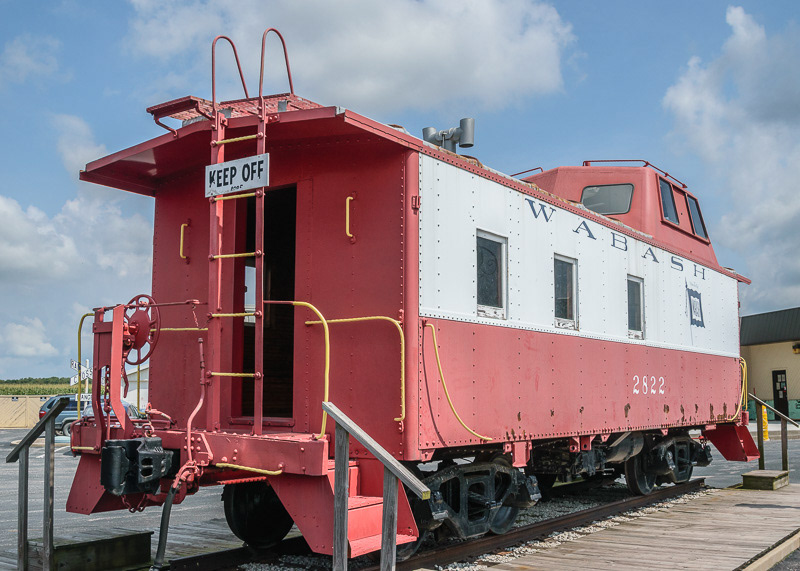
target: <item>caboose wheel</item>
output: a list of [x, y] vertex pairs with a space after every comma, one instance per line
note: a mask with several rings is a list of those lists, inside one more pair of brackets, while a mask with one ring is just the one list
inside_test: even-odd
[[293, 520], [280, 501], [273, 488], [265, 482], [251, 482], [253, 483], [225, 485], [222, 496], [224, 503], [224, 510], [227, 522], [232, 532], [250, 546], [259, 549], [272, 547], [281, 541], [288, 533], [292, 527]]
[[628, 488], [631, 493], [638, 495], [648, 495], [654, 489], [656, 481], [656, 475], [647, 472], [643, 463], [644, 453], [640, 453], [628, 459], [625, 463], [625, 475]]
[[[489, 526], [491, 532], [498, 535], [506, 533], [513, 525], [519, 513], [520, 509], [517, 507], [503, 505], [496, 510]], [[495, 473], [494, 499], [498, 502], [505, 502], [509, 494], [513, 492], [512, 487], [513, 482], [507, 473], [499, 471]], [[492, 461], [496, 464], [510, 468], [512, 464], [506, 457], [497, 457]]]

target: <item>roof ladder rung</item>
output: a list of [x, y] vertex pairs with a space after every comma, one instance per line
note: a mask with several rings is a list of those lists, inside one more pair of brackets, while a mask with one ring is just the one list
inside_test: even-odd
[[212, 141], [212, 146], [218, 146], [238, 142], [256, 139], [264, 137], [263, 133], [256, 133], [258, 134], [226, 139], [216, 141]]
[[258, 192], [238, 194], [222, 195], [211, 197], [212, 202], [230, 200], [234, 200], [238, 199], [254, 197], [259, 196], [260, 191], [256, 191]]
[[208, 256], [210, 260], [221, 259], [239, 258], [252, 257], [261, 257], [261, 251], [259, 250], [255, 252], [238, 253], [228, 254], [222, 254]]

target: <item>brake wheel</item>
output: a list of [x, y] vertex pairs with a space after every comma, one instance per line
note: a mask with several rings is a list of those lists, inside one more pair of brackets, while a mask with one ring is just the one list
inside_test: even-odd
[[159, 337], [161, 325], [160, 312], [154, 299], [148, 295], [142, 294], [133, 298], [125, 307], [125, 320], [131, 340], [131, 345], [126, 348], [127, 352], [124, 360], [131, 365], [138, 365], [146, 361], [151, 356]]

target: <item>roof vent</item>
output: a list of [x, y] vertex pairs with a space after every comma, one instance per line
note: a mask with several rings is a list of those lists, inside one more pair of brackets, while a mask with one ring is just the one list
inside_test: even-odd
[[428, 127], [423, 129], [423, 139], [427, 142], [442, 147], [446, 150], [456, 153], [456, 145], [465, 148], [473, 147], [474, 141], [474, 118], [461, 118], [460, 126], [444, 130], [438, 131], [433, 127]]

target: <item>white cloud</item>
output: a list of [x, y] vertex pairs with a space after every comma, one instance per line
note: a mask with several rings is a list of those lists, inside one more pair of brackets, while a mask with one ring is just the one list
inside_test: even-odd
[[[51, 218], [33, 205], [24, 210], [18, 202], [0, 194], [0, 283], [43, 283], [54, 280], [74, 282], [87, 273], [111, 271], [115, 277], [124, 278], [134, 273], [150, 272], [152, 246], [152, 224], [140, 214], [125, 215], [122, 211], [122, 203], [137, 199], [104, 188], [82, 185], [74, 198], [66, 201], [59, 212]], [[67, 171], [76, 176], [79, 169], [88, 161], [106, 155], [105, 146], [95, 144], [90, 127], [81, 119], [74, 116], [58, 115], [53, 122], [58, 133], [56, 146]]]
[[[152, 200], [78, 182], [77, 194], [65, 201], [53, 216], [33, 206], [24, 208], [15, 200], [0, 194], [0, 297], [9, 301], [0, 310], [0, 378], [32, 375], [69, 374], [67, 356], [75, 358], [77, 319], [91, 307], [128, 301], [135, 293], [149, 291], [152, 262], [152, 224], [146, 212], [152, 205]], [[91, 129], [80, 117], [61, 115], [54, 118], [55, 134], [53, 139], [66, 170], [74, 177], [86, 162], [105, 154], [105, 147], [96, 143]], [[90, 336], [84, 335], [84, 356], [91, 352]], [[92, 327], [84, 327], [84, 333], [90, 332]]]
[[90, 126], [81, 118], [73, 115], [59, 114], [53, 117], [53, 125], [58, 133], [57, 144], [57, 150], [62, 160], [63, 165], [72, 176], [77, 179], [79, 171], [85, 168], [87, 163], [108, 154], [106, 147], [95, 142]]
[[0, 282], [28, 283], [39, 281], [59, 280], [73, 272], [78, 261], [78, 249], [73, 238], [61, 232], [53, 222], [40, 210], [32, 206], [25, 210], [13, 199], [0, 195]]
[[153, 231], [152, 224], [139, 214], [124, 215], [119, 204], [112, 202], [110, 194], [91, 193], [81, 188], [76, 199], [67, 201], [54, 221], [62, 231], [72, 237], [79, 246], [82, 257], [98, 271], [105, 273], [111, 271], [115, 277], [126, 278], [132, 275], [145, 273], [149, 274], [152, 263], [152, 243]]
[[60, 354], [48, 340], [48, 333], [40, 318], [24, 318], [23, 323], [9, 323], [3, 327], [2, 343], [0, 345], [3, 356], [28, 358], [33, 357], [52, 357]]
[[744, 313], [800, 305], [800, 258], [796, 253], [800, 247], [800, 203], [796, 196], [796, 186], [800, 176], [800, 75], [790, 72], [800, 67], [800, 43], [791, 24], [783, 33], [771, 35], [740, 7], [729, 7], [725, 18], [732, 30], [718, 57], [706, 64], [696, 57], [690, 60], [686, 70], [666, 93], [663, 104], [674, 115], [675, 127], [670, 136], [675, 144], [698, 154], [718, 179], [721, 195], [726, 196], [728, 206], [714, 232], [716, 243], [740, 254], [754, 283], [742, 291]]
[[[489, 3], [476, 0], [399, 0], [389, 3], [366, 0], [291, 2], [271, 3], [268, 10], [258, 0], [215, 2], [203, 1], [163, 4], [154, 0], [131, 0], [136, 13], [128, 40], [129, 50], [150, 57], [183, 61], [188, 66], [200, 66], [194, 75], [208, 75], [211, 38], [222, 29], [236, 42], [252, 95], [259, 90], [256, 84], [261, 35], [267, 24], [279, 28], [287, 40], [297, 93], [325, 104], [349, 106], [366, 113], [408, 108], [436, 109], [451, 105], [455, 101], [465, 101], [491, 108], [501, 108], [523, 97], [556, 92], [562, 88], [561, 64], [564, 51], [575, 41], [570, 27], [549, 4], [532, 0], [507, 0]], [[269, 93], [287, 89], [283, 60], [277, 40], [268, 39], [265, 90]], [[221, 97], [240, 97], [240, 87], [230, 90], [238, 81], [229, 46], [218, 42], [217, 60]]]
[[36, 36], [29, 34], [23, 34], [6, 43], [0, 57], [0, 86], [9, 83], [22, 83], [31, 78], [52, 76], [58, 69], [58, 61], [56, 55], [60, 47], [60, 42], [55, 38], [48, 36]]

